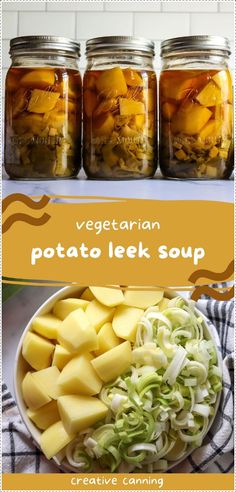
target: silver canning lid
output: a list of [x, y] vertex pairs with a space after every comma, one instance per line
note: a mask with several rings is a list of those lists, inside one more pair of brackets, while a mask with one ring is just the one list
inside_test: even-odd
[[155, 55], [155, 46], [153, 41], [143, 38], [138, 38], [126, 36], [108, 36], [106, 37], [100, 37], [91, 39], [86, 42], [86, 55], [96, 54], [99, 51], [105, 51], [118, 49], [121, 50], [129, 50], [140, 51], [153, 56]]
[[166, 40], [161, 43], [161, 56], [165, 57], [178, 52], [203, 51], [207, 51], [211, 50], [224, 52], [226, 55], [230, 55], [231, 51], [229, 41], [226, 37], [217, 36], [201, 35], [196, 36], [190, 36], [174, 38]]
[[44, 50], [62, 52], [66, 54], [75, 55], [80, 56], [80, 44], [73, 40], [68, 38], [51, 36], [39, 36], [29, 36], [17, 37], [10, 40], [10, 54], [27, 54], [27, 51], [39, 51]]

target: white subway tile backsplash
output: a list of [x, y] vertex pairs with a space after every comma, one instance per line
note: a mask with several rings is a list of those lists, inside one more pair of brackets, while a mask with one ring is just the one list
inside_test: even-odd
[[202, 1], [196, 0], [197, 1], [192, 0], [194, 1], [163, 1], [162, 4], [162, 8], [163, 12], [217, 12], [218, 8], [218, 3], [217, 1], [209, 0]]
[[28, 0], [30, 1], [16, 1], [6, 2], [4, 1], [2, 2], [3, 6], [3, 11], [42, 11], [46, 10], [46, 2], [41, 0], [37, 1], [32, 1]]
[[158, 14], [154, 13], [140, 13], [134, 14], [134, 34], [137, 36], [142, 36], [147, 37], [153, 39], [161, 39], [169, 37], [182, 36], [190, 34], [190, 18], [189, 14], [170, 14], [162, 13]]
[[233, 40], [234, 34], [234, 27], [233, 16], [229, 13], [219, 15], [217, 12], [212, 14], [204, 14], [206, 15], [198, 14], [191, 14], [191, 34], [196, 35], [200, 34], [217, 35], [225, 36]]
[[87, 13], [81, 12], [83, 13], [77, 13], [77, 38], [84, 39], [102, 36], [117, 35], [132, 35], [132, 13], [115, 13], [109, 12]]
[[47, 3], [47, 10], [50, 11], [103, 11], [104, 7], [104, 3], [103, 0], [97, 1], [79, 1], [81, 0], [73, 1], [66, 1], [66, 2], [55, 0], [49, 0]]
[[219, 3], [220, 11], [221, 12], [234, 12], [234, 2], [232, 1], [225, 0], [227, 1], [223, 1]]
[[[142, 36], [156, 40], [156, 52], [155, 67], [160, 67], [160, 40], [177, 36], [185, 36], [191, 34], [214, 34], [228, 36], [232, 41], [233, 37], [233, 1], [199, 0], [182, 0], [176, 1], [160, 0], [94, 0], [53, 0], [43, 1], [39, 0], [13, 1], [3, 1], [3, 68], [7, 67], [10, 61], [8, 53], [9, 45], [7, 40], [18, 35], [32, 35], [37, 34], [60, 35], [78, 39], [81, 43], [81, 56], [80, 65], [83, 70], [86, 66], [85, 45], [85, 40], [95, 36], [118, 35], [129, 35]], [[233, 68], [233, 55], [231, 55], [230, 64]]]
[[75, 18], [73, 13], [51, 12], [36, 12], [38, 13], [30, 12], [20, 12], [19, 17], [19, 35], [48, 35], [63, 36], [73, 38], [75, 37]]
[[17, 12], [13, 12], [3, 11], [2, 16], [2, 24], [3, 28], [2, 31], [2, 35], [3, 39], [9, 39], [14, 37], [17, 36], [17, 19], [18, 15]]
[[105, 1], [105, 10], [108, 11], [115, 11], [126, 12], [124, 11], [133, 12], [141, 11], [145, 12], [149, 11], [150, 12], [160, 11], [161, 9], [161, 2], [159, 1], [127, 1], [123, 0], [119, 1], [115, 0], [116, 1]]
[[5, 68], [9, 67], [11, 61], [9, 53], [9, 40], [3, 40], [2, 43], [2, 64], [3, 68]]

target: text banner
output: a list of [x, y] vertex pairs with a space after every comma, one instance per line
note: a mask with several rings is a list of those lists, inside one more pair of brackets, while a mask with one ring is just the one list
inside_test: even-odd
[[127, 285], [188, 286], [211, 284], [217, 279], [222, 281], [231, 279], [233, 272], [230, 266], [233, 258], [233, 205], [229, 203], [198, 201], [160, 201], [125, 199], [116, 199], [108, 201], [101, 200], [94, 203], [84, 201], [77, 203], [57, 203], [50, 201], [39, 209], [26, 207], [25, 203], [12, 202], [3, 215], [3, 276], [9, 279], [30, 279], [36, 281], [57, 281], [67, 283], [78, 282], [82, 285], [116, 284]]

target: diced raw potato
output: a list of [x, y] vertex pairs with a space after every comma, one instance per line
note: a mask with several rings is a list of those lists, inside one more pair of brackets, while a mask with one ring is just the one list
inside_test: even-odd
[[176, 105], [172, 103], [168, 102], [164, 102], [162, 106], [162, 113], [165, 120], [169, 121], [173, 118], [172, 117], [176, 111]]
[[224, 98], [221, 89], [212, 81], [210, 81], [202, 90], [198, 95], [196, 99], [200, 104], [207, 107], [211, 107], [220, 104], [224, 102]]
[[53, 308], [53, 312], [55, 316], [57, 316], [60, 320], [64, 320], [72, 311], [74, 311], [79, 308], [85, 310], [89, 302], [85, 300], [76, 298], [67, 298], [69, 299], [64, 299], [56, 302], [56, 303]]
[[167, 297], [163, 297], [163, 298], [158, 305], [158, 307], [160, 311], [164, 311], [168, 306], [170, 299], [166, 298]]
[[149, 88], [143, 90], [143, 96], [146, 108], [147, 108], [148, 112], [151, 112], [155, 110], [156, 102], [155, 94], [153, 89]]
[[188, 135], [194, 135], [200, 132], [201, 130], [211, 117], [213, 113], [209, 109], [190, 102], [180, 108], [176, 114], [173, 117], [171, 124], [171, 126], [173, 133], [183, 132]]
[[123, 72], [127, 85], [133, 87], [143, 87], [144, 83], [142, 78], [138, 72], [137, 74], [137, 71], [130, 69], [124, 69]]
[[104, 353], [118, 345], [123, 341], [117, 337], [112, 327], [112, 323], [105, 323], [101, 328], [99, 332], [98, 333], [98, 342], [99, 348], [97, 349], [95, 353], [97, 357], [98, 356]]
[[58, 400], [58, 409], [62, 420], [65, 427], [69, 433], [76, 433], [81, 431], [101, 420], [107, 415], [108, 409], [104, 403], [95, 397], [72, 395], [61, 396]]
[[111, 113], [107, 113], [104, 115], [102, 115], [93, 120], [93, 132], [95, 136], [97, 136], [110, 135], [113, 130], [114, 126], [114, 119]]
[[54, 456], [70, 442], [75, 438], [75, 433], [68, 433], [64, 427], [62, 421], [60, 421], [55, 423], [49, 427], [41, 434], [40, 439], [40, 446], [43, 452], [48, 459], [50, 459]]
[[92, 356], [90, 355], [81, 355], [74, 358], [64, 367], [58, 379], [58, 384], [62, 395], [63, 394], [72, 394], [95, 395], [100, 392], [102, 386], [102, 382], [99, 378], [91, 363]]
[[[94, 300], [90, 302], [86, 309], [86, 314], [90, 322], [97, 332], [98, 332], [102, 325], [112, 320], [115, 310], [114, 308], [107, 307], [100, 303], [95, 299]], [[98, 348], [96, 346], [95, 350]]]
[[81, 308], [80, 308], [75, 311], [72, 311], [62, 322], [61, 327], [58, 333], [58, 341], [63, 345], [71, 352], [82, 351], [89, 351], [96, 350], [98, 346], [97, 336], [94, 327], [92, 326], [89, 318]]
[[103, 71], [99, 76], [96, 81], [96, 87], [99, 93], [100, 93], [107, 97], [115, 97], [119, 96], [126, 95], [127, 91], [127, 86], [125, 78], [122, 70], [119, 66], [111, 69]]
[[108, 382], [114, 380], [123, 373], [130, 367], [132, 359], [132, 353], [130, 341], [126, 341], [106, 352], [98, 357], [90, 361], [96, 371], [98, 375], [104, 382]]
[[74, 357], [74, 353], [71, 352], [61, 345], [57, 344], [54, 352], [52, 362], [52, 366], [55, 366], [61, 371], [70, 360]]
[[97, 97], [94, 91], [88, 90], [88, 89], [84, 91], [83, 101], [84, 107], [85, 112], [88, 118], [89, 116], [89, 119], [92, 115], [94, 110], [95, 110], [98, 100], [97, 102]]
[[220, 89], [222, 93], [222, 96], [223, 100], [232, 103], [232, 92], [233, 94], [232, 85], [232, 80], [229, 71], [222, 70], [213, 76], [212, 79], [217, 85]]
[[142, 316], [145, 310], [138, 308], [134, 307], [122, 306], [122, 305], [117, 307], [112, 323], [113, 329], [116, 335], [121, 338], [127, 340], [134, 342], [136, 338], [136, 333], [138, 325], [138, 322]]
[[86, 288], [80, 297], [80, 299], [81, 299], [85, 300], [90, 301], [94, 300], [94, 296], [89, 288]]
[[52, 354], [55, 348], [54, 344], [43, 338], [38, 335], [31, 332], [27, 332], [23, 342], [22, 349], [22, 354], [25, 360], [36, 370], [40, 370], [50, 366]]
[[30, 409], [35, 410], [45, 405], [51, 401], [51, 399], [47, 394], [45, 390], [41, 384], [34, 378], [31, 372], [28, 372], [25, 376], [22, 382], [22, 392], [24, 400], [26, 404]]
[[33, 410], [27, 409], [27, 414], [29, 418], [33, 421], [38, 428], [43, 430], [47, 429], [47, 428], [60, 420], [60, 416], [58, 411], [57, 402], [58, 401], [53, 400], [48, 403], [42, 407], [36, 410]]
[[53, 399], [57, 399], [60, 394], [61, 394], [57, 385], [59, 376], [60, 376], [60, 372], [56, 366], [52, 366], [45, 369], [32, 373], [32, 377], [39, 383], [49, 397]]
[[60, 96], [60, 93], [45, 91], [44, 91], [40, 89], [34, 89], [31, 94], [31, 97], [29, 101], [28, 107], [28, 111], [36, 113], [45, 113], [51, 111], [55, 106], [57, 101]]
[[143, 309], [145, 309], [151, 306], [153, 306], [157, 304], [162, 300], [164, 293], [162, 290], [155, 290], [151, 291], [145, 290], [126, 290], [124, 294], [124, 303], [125, 305]]
[[120, 115], [124, 116], [126, 115], [145, 114], [145, 107], [143, 102], [132, 100], [133, 99], [120, 98], [119, 101], [120, 111]]
[[98, 301], [106, 306], [111, 307], [112, 307], [116, 306], [120, 304], [124, 301], [124, 297], [123, 293], [121, 289], [114, 288], [100, 287], [91, 287], [90, 285], [90, 289], [93, 294]]
[[33, 319], [31, 327], [33, 331], [49, 339], [55, 339], [57, 338], [58, 330], [61, 324], [61, 320], [51, 314], [46, 314], [44, 315], [38, 316]]
[[54, 71], [49, 71], [48, 69], [46, 70], [34, 70], [25, 74], [20, 80], [20, 85], [26, 87], [32, 88], [36, 87], [37, 88], [47, 88], [45, 87], [54, 85], [55, 79]]

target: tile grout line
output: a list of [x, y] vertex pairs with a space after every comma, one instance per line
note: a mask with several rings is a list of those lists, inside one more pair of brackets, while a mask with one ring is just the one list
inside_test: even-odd
[[74, 27], [75, 31], [74, 34], [74, 39], [77, 40], [77, 14], [78, 13], [74, 12], [74, 18], [75, 16], [74, 23]]
[[19, 24], [20, 18], [19, 11], [17, 11], [17, 36], [19, 36]]

